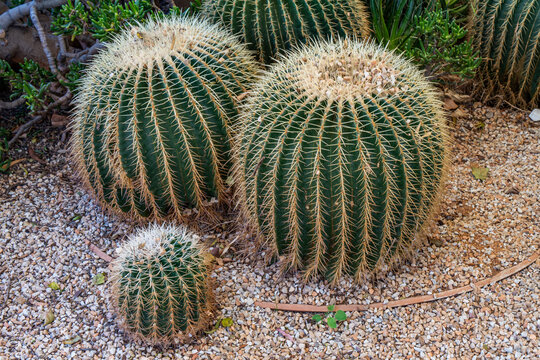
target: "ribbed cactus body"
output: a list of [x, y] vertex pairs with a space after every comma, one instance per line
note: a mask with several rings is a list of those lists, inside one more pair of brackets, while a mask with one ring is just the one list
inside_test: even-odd
[[367, 37], [369, 33], [369, 17], [361, 0], [207, 0], [204, 4], [204, 11], [207, 17], [215, 21], [220, 21], [237, 34], [241, 35], [250, 48], [258, 52], [260, 60], [269, 64], [280, 53], [307, 43], [310, 39], [319, 38], [325, 39], [349, 36], [362, 37]]
[[484, 1], [476, 1], [470, 27], [473, 44], [480, 53], [483, 61], [478, 71], [479, 78], [483, 82], [484, 94], [489, 96], [500, 95], [513, 104], [520, 106], [538, 106], [540, 97], [539, 85], [540, 77], [540, 0], [486, 0]]
[[225, 30], [201, 20], [183, 17], [175, 17], [139, 26], [123, 33], [98, 54], [87, 71], [76, 104], [72, 146], [83, 179], [108, 208], [144, 217], [150, 216], [160, 218], [173, 214], [180, 216], [183, 209], [194, 207], [204, 210], [203, 205], [213, 197], [223, 199], [231, 145], [230, 125], [237, 117], [239, 100], [247, 89], [255, 73], [255, 65], [247, 49]]
[[333, 282], [345, 273], [360, 279], [367, 273], [391, 264], [411, 247], [427, 219], [432, 213], [441, 189], [446, 166], [446, 135], [445, 119], [435, 90], [409, 62], [372, 44], [345, 40], [337, 43], [321, 43], [294, 53], [267, 73], [253, 91], [238, 135], [235, 174], [244, 214], [250, 221], [262, 240], [268, 242], [285, 267], [303, 269], [306, 277], [320, 272]]
[[119, 256], [113, 263], [112, 276], [113, 284], [112, 297], [114, 306], [119, 316], [121, 324], [131, 336], [153, 344], [164, 344], [196, 334], [208, 325], [208, 320], [212, 307], [211, 291], [209, 281], [208, 266], [197, 236], [180, 227], [154, 225], [147, 229], [140, 231], [129, 239], [120, 249]]

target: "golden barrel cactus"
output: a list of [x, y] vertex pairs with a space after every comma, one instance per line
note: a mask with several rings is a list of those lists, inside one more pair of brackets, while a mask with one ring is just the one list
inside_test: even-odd
[[247, 104], [236, 142], [235, 181], [238, 185], [243, 215], [251, 224], [260, 240], [267, 243], [273, 255], [278, 256], [286, 269], [302, 269], [305, 277], [321, 273], [334, 283], [345, 273], [359, 280], [365, 275], [392, 264], [412, 247], [435, 208], [443, 186], [447, 164], [447, 132], [444, 114], [436, 90], [409, 61], [374, 44], [343, 40], [336, 42], [322, 42], [292, 53], [266, 73], [255, 87]]
[[473, 6], [470, 28], [473, 46], [478, 50], [483, 61], [478, 71], [478, 77], [482, 84], [480, 91], [487, 97], [499, 96], [514, 105], [526, 107], [538, 107], [540, 98], [540, 0], [490, 0], [480, 1], [476, 0]]
[[73, 124], [72, 149], [83, 180], [94, 192], [99, 201], [109, 209], [139, 217], [149, 217], [160, 219], [171, 216], [181, 217], [184, 209], [194, 207], [203, 213], [210, 199], [226, 200], [226, 179], [229, 169], [229, 152], [231, 148], [231, 126], [238, 116], [238, 106], [256, 72], [256, 66], [249, 51], [232, 35], [218, 26], [199, 19], [181, 16], [152, 21], [125, 31], [96, 56], [86, 73], [76, 100], [76, 114]]
[[280, 53], [303, 45], [314, 39], [325, 39], [349, 36], [362, 37], [368, 37], [370, 32], [369, 17], [363, 0], [206, 0], [203, 5], [205, 15], [213, 21], [219, 21], [236, 34], [240, 35], [250, 48], [258, 53], [260, 62], [269, 63], [275, 59]]

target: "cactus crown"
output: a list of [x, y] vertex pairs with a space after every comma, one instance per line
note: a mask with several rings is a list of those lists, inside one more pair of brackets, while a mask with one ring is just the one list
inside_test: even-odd
[[349, 36], [366, 37], [370, 34], [369, 18], [363, 1], [359, 0], [216, 0], [209, 0], [204, 2], [204, 12], [210, 19], [221, 22], [235, 33], [240, 35], [250, 48], [257, 51], [262, 62], [269, 63], [281, 53], [307, 43], [313, 39], [325, 39]]
[[371, 43], [342, 40], [335, 42], [322, 42], [294, 52], [267, 72], [255, 88], [248, 102], [238, 136], [234, 174], [244, 215], [252, 225], [261, 240], [270, 244], [271, 254], [279, 255], [285, 268], [302, 269], [306, 277], [322, 272], [333, 283], [346, 273], [359, 280], [368, 273], [394, 263], [411, 248], [427, 220], [433, 213], [440, 194], [447, 165], [447, 133], [443, 111], [436, 90], [427, 82], [418, 69], [401, 57]]
[[203, 213], [207, 203], [212, 197], [227, 201], [225, 181], [229, 168], [229, 153], [231, 145], [230, 127], [238, 115], [239, 96], [245, 93], [257, 69], [249, 51], [236, 38], [217, 26], [196, 18], [181, 16], [156, 20], [135, 27], [120, 34], [98, 54], [89, 67], [76, 100], [76, 112], [73, 127], [72, 149], [83, 179], [107, 208], [142, 217], [162, 218], [173, 214], [180, 219], [185, 208], [197, 207]]
[[[378, 51], [372, 54], [373, 47], [354, 42], [349, 49], [349, 39], [339, 43], [333, 43], [317, 44], [307, 50], [301, 51], [304, 57], [285, 58], [281, 65], [276, 67], [275, 73], [285, 72], [288, 81], [297, 83], [298, 88], [307, 94], [334, 100], [363, 97], [369, 94], [385, 95], [385, 93], [395, 93], [400, 90], [397, 86], [397, 78], [400, 72], [399, 64], [395, 64], [389, 65], [389, 53]], [[316, 51], [319, 57], [315, 62], [307, 57]]]
[[473, 14], [470, 25], [473, 46], [478, 50], [483, 61], [478, 70], [478, 76], [484, 86], [481, 90], [486, 96], [501, 95], [514, 104], [520, 106], [538, 106], [540, 97], [540, 66], [540, 53], [540, 0], [488, 0], [480, 1], [476, 0], [473, 5]]
[[197, 236], [182, 227], [154, 225], [135, 234], [120, 249], [118, 258], [114, 260], [112, 272], [113, 288], [112, 294], [114, 306], [121, 318], [121, 324], [131, 336], [153, 344], [166, 344], [178, 339], [186, 339], [190, 335], [195, 335], [207, 326], [209, 314], [212, 308], [212, 302], [207, 263]]

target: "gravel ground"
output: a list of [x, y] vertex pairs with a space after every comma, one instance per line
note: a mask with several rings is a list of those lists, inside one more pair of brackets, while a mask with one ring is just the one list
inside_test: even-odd
[[[44, 141], [35, 145], [36, 150], [52, 145], [54, 154], [44, 166], [32, 160], [17, 165], [11, 174], [0, 178], [0, 359], [246, 359], [250, 358], [283, 359], [422, 358], [435, 359], [540, 359], [540, 293], [539, 289], [540, 271], [538, 262], [522, 272], [496, 284], [465, 295], [430, 303], [392, 309], [353, 313], [335, 330], [311, 321], [311, 314], [284, 313], [254, 307], [254, 300], [317, 304], [370, 303], [436, 292], [469, 284], [520, 262], [538, 250], [540, 243], [540, 127], [533, 127], [524, 114], [482, 107], [477, 104], [461, 111], [463, 116], [454, 120], [454, 161], [441, 214], [430, 231], [426, 244], [395, 272], [365, 285], [351, 285], [346, 279], [334, 289], [322, 280], [303, 284], [296, 275], [279, 276], [277, 266], [266, 266], [258, 257], [244, 258], [233, 247], [219, 260], [214, 273], [217, 285], [216, 294], [220, 316], [233, 318], [234, 325], [217, 331], [191, 343], [166, 349], [151, 348], [131, 341], [116, 327], [114, 317], [108, 310], [108, 285], [95, 285], [92, 278], [99, 273], [108, 274], [107, 263], [88, 250], [84, 240], [89, 240], [111, 255], [135, 225], [103, 213], [91, 198], [76, 184], [68, 158], [57, 150], [63, 146]], [[243, 239], [245, 235], [230, 229], [233, 224], [225, 222], [222, 226], [205, 233], [206, 240], [224, 246], [235, 238]], [[470, 167], [489, 167], [489, 178], [485, 181], [475, 180]], [[46, 314], [55, 321], [45, 326], [44, 319]], [[61, 289], [54, 290], [47, 286], [55, 281]]]

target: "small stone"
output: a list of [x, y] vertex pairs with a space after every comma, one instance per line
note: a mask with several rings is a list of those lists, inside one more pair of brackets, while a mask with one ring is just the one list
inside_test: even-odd
[[535, 109], [529, 114], [529, 118], [534, 122], [540, 122], [540, 109]]

